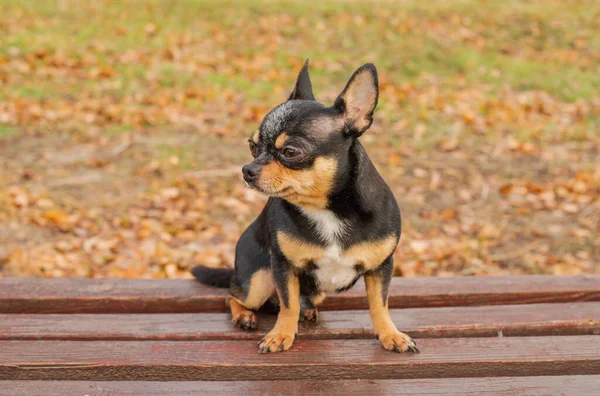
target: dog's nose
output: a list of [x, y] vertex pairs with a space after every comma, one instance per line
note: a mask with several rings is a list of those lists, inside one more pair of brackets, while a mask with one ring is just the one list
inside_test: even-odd
[[261, 166], [256, 164], [250, 163], [252, 164], [245, 165], [242, 169], [244, 180], [249, 183], [255, 181], [261, 169]]

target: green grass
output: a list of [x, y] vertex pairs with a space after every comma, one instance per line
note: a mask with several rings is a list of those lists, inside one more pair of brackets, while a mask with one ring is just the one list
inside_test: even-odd
[[[147, 0], [83, 2], [72, 0], [0, 0], [0, 59], [18, 50], [24, 58], [29, 57], [34, 67], [31, 73], [6, 69], [12, 78], [0, 91], [3, 97], [76, 102], [79, 97], [111, 97], [118, 102], [137, 95], [153, 96], [158, 91], [174, 96], [188, 87], [221, 93], [225, 89], [239, 92], [247, 100], [270, 104], [281, 101], [281, 92], [288, 89], [303, 58], [310, 57], [315, 65], [311, 70], [316, 93], [325, 88], [342, 87], [352, 70], [367, 61], [376, 63], [384, 79], [393, 84], [411, 83], [420, 88], [429, 87], [431, 75], [436, 78], [443, 95], [449, 96], [466, 86], [484, 90], [488, 96], [497, 96], [508, 88], [514, 91], [541, 90], [561, 101], [570, 102], [600, 98], [600, 5], [595, 2], [555, 2], [537, 1], [519, 2], [462, 0], [446, 2], [398, 1], [315, 2], [310, 4], [281, 0], [272, 1], [244, 0], [234, 4], [212, 0]], [[41, 72], [48, 66], [48, 58], [38, 59], [33, 55], [41, 49], [70, 61], [85, 60], [85, 66], [71, 70], [59, 78]], [[90, 77], [92, 68], [109, 68], [116, 74], [108, 80]], [[189, 101], [182, 105], [190, 110], [202, 109], [202, 102]], [[427, 114], [433, 126], [444, 120], [443, 114]], [[382, 113], [391, 115], [402, 110], [389, 105]], [[399, 104], [414, 112], [414, 105], [407, 100]], [[164, 54], [174, 49], [179, 58], [172, 59]], [[140, 59], [127, 59], [126, 54], [136, 54]], [[277, 72], [276, 78], [267, 78], [268, 72]]]
[[18, 88], [17, 92], [20, 97], [41, 100], [48, 98], [51, 93], [49, 88], [46, 86], [23, 86]]
[[104, 129], [104, 132], [109, 135], [111, 135], [118, 136], [126, 133], [131, 131], [132, 130], [132, 126], [127, 124], [122, 124], [118, 125], [110, 126]]
[[1, 124], [0, 122], [0, 139], [6, 137], [13, 135], [16, 135], [18, 131], [17, 129], [11, 126], [5, 124]]

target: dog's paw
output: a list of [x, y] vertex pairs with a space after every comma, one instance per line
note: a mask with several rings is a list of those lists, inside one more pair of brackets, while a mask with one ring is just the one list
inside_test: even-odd
[[256, 329], [257, 325], [256, 316], [252, 311], [243, 311], [232, 317], [232, 323], [235, 327], [246, 330], [252, 330]]
[[309, 321], [314, 322], [318, 321], [318, 310], [315, 308], [311, 309], [306, 309], [301, 312], [300, 316], [300, 320], [301, 322], [305, 321]]
[[274, 329], [266, 335], [258, 344], [259, 353], [279, 352], [287, 350], [291, 347], [295, 339], [296, 334], [293, 332], [284, 332]]
[[379, 341], [380, 341], [383, 348], [390, 351], [399, 352], [408, 352], [418, 353], [420, 352], [416, 345], [415, 341], [409, 336], [396, 330], [388, 333], [381, 332], [378, 336]]

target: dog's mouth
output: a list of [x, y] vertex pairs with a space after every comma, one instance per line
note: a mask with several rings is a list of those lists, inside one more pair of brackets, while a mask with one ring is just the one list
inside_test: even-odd
[[272, 193], [272, 195], [284, 198], [294, 193], [294, 191], [291, 187], [287, 187], [285, 188], [280, 190], [274, 193]]
[[271, 197], [278, 197], [285, 198], [285, 197], [290, 195], [294, 192], [292, 188], [290, 187], [286, 187], [277, 191], [273, 190], [266, 189], [254, 183], [251, 183], [245, 182], [247, 186], [248, 187], [253, 189], [261, 193]]

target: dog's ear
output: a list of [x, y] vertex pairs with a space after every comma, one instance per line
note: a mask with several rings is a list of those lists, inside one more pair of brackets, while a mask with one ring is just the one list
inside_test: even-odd
[[357, 137], [361, 136], [371, 125], [373, 121], [373, 113], [377, 105], [379, 92], [377, 70], [373, 64], [369, 63], [362, 66], [353, 73], [346, 86], [334, 103], [334, 107], [343, 115], [345, 122], [345, 134]]
[[307, 58], [304, 64], [298, 75], [296, 82], [295, 87], [288, 100], [310, 100], [314, 101], [316, 100], [313, 94], [312, 87], [308, 70], [308, 64], [309, 60]]

